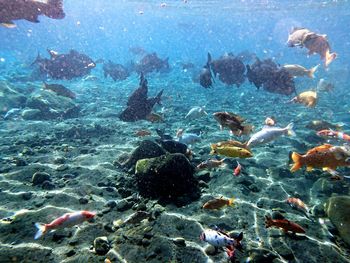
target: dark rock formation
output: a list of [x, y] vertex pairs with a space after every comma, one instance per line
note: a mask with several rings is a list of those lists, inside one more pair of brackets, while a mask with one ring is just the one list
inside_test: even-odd
[[147, 98], [148, 90], [147, 81], [141, 73], [140, 80], [140, 87], [134, 91], [128, 100], [127, 104], [127, 108], [120, 114], [119, 118], [124, 121], [131, 122], [139, 120], [144, 119], [150, 114], [153, 108], [156, 103], [160, 104], [162, 94], [163, 90], [160, 91], [156, 97], [152, 98]]
[[136, 171], [135, 175], [138, 189], [141, 195], [146, 196], [144, 197], [158, 198], [166, 202], [172, 202], [178, 205], [183, 205], [200, 197], [198, 183], [197, 179], [193, 176], [194, 172], [194, 168], [183, 154], [167, 154], [162, 156], [149, 159], [143, 159], [138, 161], [136, 165]]

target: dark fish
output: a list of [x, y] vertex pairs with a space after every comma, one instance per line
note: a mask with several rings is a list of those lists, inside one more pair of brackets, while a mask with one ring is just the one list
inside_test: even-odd
[[202, 87], [207, 88], [211, 88], [213, 83], [212, 79], [213, 79], [210, 66], [211, 62], [211, 57], [210, 53], [208, 53], [208, 57], [206, 65], [205, 65], [200, 73], [199, 82]]
[[142, 55], [146, 54], [146, 50], [144, 48], [137, 46], [133, 47], [131, 47], [129, 48], [129, 52], [135, 55]]
[[151, 113], [154, 106], [157, 102], [161, 106], [161, 97], [163, 93], [163, 89], [158, 93], [156, 97], [152, 98], [147, 98], [148, 91], [147, 80], [145, 79], [143, 74], [141, 74], [139, 88], [134, 91], [129, 98], [127, 104], [127, 108], [119, 115], [120, 119], [124, 121], [131, 122], [143, 119], [145, 120], [150, 113]]
[[159, 72], [168, 72], [170, 69], [168, 58], [164, 59], [165, 60], [160, 59], [156, 53], [146, 54], [135, 66], [135, 69], [137, 73], [141, 73], [146, 74], [154, 71]]
[[43, 15], [55, 19], [62, 19], [66, 16], [63, 10], [63, 0], [47, 0], [46, 2], [34, 0], [0, 0], [0, 24], [6, 27], [10, 28], [17, 27], [12, 20], [17, 20], [24, 19], [31, 22], [35, 23], [39, 23], [38, 16]]
[[94, 62], [91, 58], [84, 54], [78, 52], [72, 49], [68, 54], [59, 54], [56, 52], [51, 50], [47, 50], [50, 55], [50, 59], [42, 58], [39, 53], [36, 59], [32, 64], [38, 65], [40, 73], [45, 74], [55, 79], [65, 79], [70, 80], [74, 78], [81, 77], [90, 74], [91, 70], [96, 67], [96, 65], [99, 61]]
[[120, 80], [125, 80], [130, 75], [128, 71], [124, 66], [120, 64], [116, 64], [111, 61], [109, 61], [109, 62], [103, 65], [104, 76], [105, 78], [109, 76], [115, 81]]
[[77, 98], [76, 97], [76, 94], [62, 85], [58, 84], [48, 84], [44, 82], [44, 89], [52, 91], [58, 95], [66, 97], [73, 99]]

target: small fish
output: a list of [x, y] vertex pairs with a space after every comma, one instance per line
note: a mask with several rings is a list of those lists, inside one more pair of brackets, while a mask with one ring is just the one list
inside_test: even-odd
[[299, 95], [291, 99], [290, 102], [298, 103], [303, 104], [307, 107], [308, 107], [312, 108], [316, 106], [318, 98], [317, 96], [317, 92], [315, 91], [306, 91], [299, 94]]
[[78, 211], [80, 212], [67, 213], [56, 219], [55, 220], [48, 224], [43, 224], [35, 223], [35, 225], [38, 230], [34, 238], [34, 239], [38, 239], [43, 235], [49, 231], [56, 229], [68, 227], [71, 227], [75, 225], [83, 223], [85, 221], [92, 219], [96, 214], [95, 212], [83, 211]]
[[177, 141], [184, 144], [188, 145], [192, 145], [193, 144], [201, 141], [201, 136], [193, 133], [187, 133], [183, 134], [183, 133], [178, 137]]
[[243, 122], [245, 122], [245, 119], [236, 114], [229, 112], [217, 112], [213, 114], [215, 120], [220, 124], [220, 128], [221, 130], [225, 127], [229, 128], [232, 134], [239, 136], [244, 135], [246, 135], [252, 132], [254, 126], [250, 125], [243, 125]]
[[241, 164], [237, 161], [237, 165], [233, 172], [234, 177], [235, 176], [239, 176], [241, 172], [242, 168]]
[[350, 166], [350, 150], [345, 146], [334, 146], [329, 144], [325, 144], [311, 149], [305, 154], [303, 155], [293, 152], [291, 157], [294, 163], [291, 169], [291, 172], [294, 172], [300, 169], [301, 167], [306, 166], [308, 171], [310, 171], [314, 168], [320, 168], [334, 174], [335, 169], [339, 166]]
[[275, 126], [276, 122], [274, 119], [275, 118], [269, 117], [267, 117], [264, 122], [266, 124], [264, 125], [271, 126]]
[[223, 155], [229, 157], [248, 158], [252, 157], [253, 156], [251, 152], [248, 149], [234, 146], [217, 146], [214, 144], [211, 145], [211, 150], [210, 154], [214, 154]]
[[205, 110], [204, 106], [202, 107], [194, 107], [189, 111], [185, 117], [185, 119], [190, 120], [198, 119], [198, 118], [208, 115], [208, 114]]
[[204, 161], [197, 165], [197, 169], [199, 170], [206, 169], [211, 169], [215, 168], [222, 167], [226, 166], [226, 164], [224, 164], [225, 158], [224, 158], [220, 160], [213, 159], [209, 159], [205, 161]]
[[323, 137], [335, 139], [338, 139], [350, 142], [350, 135], [348, 135], [344, 133], [339, 131], [335, 131], [330, 129], [329, 130], [325, 129], [317, 132], [317, 135]]
[[287, 135], [294, 136], [295, 134], [293, 130], [293, 123], [289, 123], [285, 128], [275, 127], [270, 127], [266, 126], [261, 130], [253, 135], [252, 136], [247, 143], [247, 147], [253, 147], [258, 145], [265, 144], [274, 140], [283, 135]]
[[18, 108], [12, 108], [11, 110], [7, 111], [3, 118], [5, 119], [3, 120], [14, 119], [20, 115], [22, 109]]
[[135, 132], [135, 135], [139, 137], [142, 137], [151, 135], [151, 131], [147, 130], [139, 130]]
[[149, 122], [155, 123], [164, 122], [164, 119], [162, 115], [152, 112], [146, 116], [146, 120], [151, 121]]
[[220, 198], [216, 198], [209, 201], [205, 203], [202, 207], [203, 209], [214, 210], [220, 209], [226, 206], [234, 206], [234, 198], [228, 199], [226, 199], [222, 197]]
[[335, 88], [333, 84], [331, 83], [326, 82], [324, 79], [320, 79], [317, 85], [316, 91], [317, 90], [319, 92], [332, 92], [334, 89]]
[[311, 129], [316, 131], [329, 129], [336, 130], [341, 130], [343, 125], [344, 125], [343, 123], [335, 124], [330, 123], [326, 121], [320, 120], [312, 120], [314, 121], [310, 121], [306, 126], [306, 128]]
[[267, 216], [265, 216], [265, 227], [267, 228], [272, 227], [281, 228], [285, 233], [289, 232], [296, 233], [305, 233], [305, 230], [299, 225], [293, 222], [286, 219], [272, 219], [271, 217]]
[[286, 203], [288, 204], [292, 207], [301, 211], [307, 215], [308, 215], [310, 210], [304, 202], [298, 198], [297, 198], [289, 197], [291, 198], [287, 198]]
[[318, 69], [319, 65], [317, 65], [314, 67], [310, 69], [307, 69], [300, 65], [295, 64], [292, 64], [288, 65], [284, 65], [283, 68], [288, 71], [289, 74], [294, 77], [304, 76], [308, 76], [310, 78], [314, 78], [314, 74], [317, 69]]

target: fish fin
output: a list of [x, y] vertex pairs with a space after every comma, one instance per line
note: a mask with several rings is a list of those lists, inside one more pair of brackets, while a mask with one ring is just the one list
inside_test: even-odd
[[16, 24], [15, 24], [11, 21], [7, 22], [1, 23], [1, 25], [7, 28], [16, 28]]
[[311, 171], [313, 170], [313, 167], [311, 166], [307, 166], [306, 171], [310, 172]]
[[295, 132], [293, 130], [294, 124], [293, 123], [289, 123], [286, 128], [287, 130], [288, 137], [289, 136], [296, 136]]
[[47, 230], [45, 225], [43, 224], [35, 223], [35, 227], [38, 229], [35, 235], [34, 239], [36, 240], [40, 238], [41, 236], [45, 234]]
[[301, 161], [302, 157], [301, 155], [295, 152], [293, 152], [291, 157], [294, 163], [291, 169], [291, 172], [294, 172], [298, 170], [302, 167]]
[[314, 78], [315, 77], [314, 74], [320, 65], [319, 64], [309, 70], [308, 71], [308, 75], [310, 78]]
[[228, 205], [232, 207], [233, 207], [236, 205], [234, 204], [235, 198], [233, 197], [230, 199], [229, 200]]
[[337, 53], [330, 53], [329, 49], [328, 51], [327, 49], [325, 56], [325, 67], [328, 67], [331, 62], [337, 57]]
[[211, 155], [217, 154], [216, 149], [212, 149], [210, 152], [210, 156]]

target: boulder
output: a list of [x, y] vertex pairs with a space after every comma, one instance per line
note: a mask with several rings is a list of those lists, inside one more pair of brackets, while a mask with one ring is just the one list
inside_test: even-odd
[[331, 221], [338, 231], [342, 239], [349, 245], [350, 245], [350, 197], [348, 196], [335, 196], [328, 199], [325, 205], [325, 211]]
[[[45, 90], [41, 90], [34, 93], [28, 98], [26, 105], [28, 108], [40, 110], [41, 113], [40, 118], [45, 119], [68, 118], [74, 118], [78, 117], [80, 111], [80, 107], [71, 99], [66, 97], [57, 95], [53, 92]], [[36, 114], [35, 116], [37, 119], [38, 117]]]
[[189, 202], [198, 198], [200, 191], [197, 180], [194, 176], [194, 168], [188, 160], [183, 154], [176, 153], [174, 154], [168, 154], [153, 158], [139, 160], [136, 164], [136, 171], [135, 175], [138, 189], [141, 195], [152, 198], [159, 198], [163, 200], [173, 202], [180, 205]]
[[131, 154], [127, 161], [122, 164], [124, 167], [128, 168], [128, 169], [132, 167], [136, 164], [138, 160], [157, 157], [166, 154], [166, 151], [161, 148], [158, 144], [152, 141], [148, 140], [143, 140], [140, 144]]
[[24, 105], [26, 101], [26, 97], [25, 96], [9, 86], [6, 82], [0, 82], [0, 113], [3, 114], [14, 108], [22, 108]]

